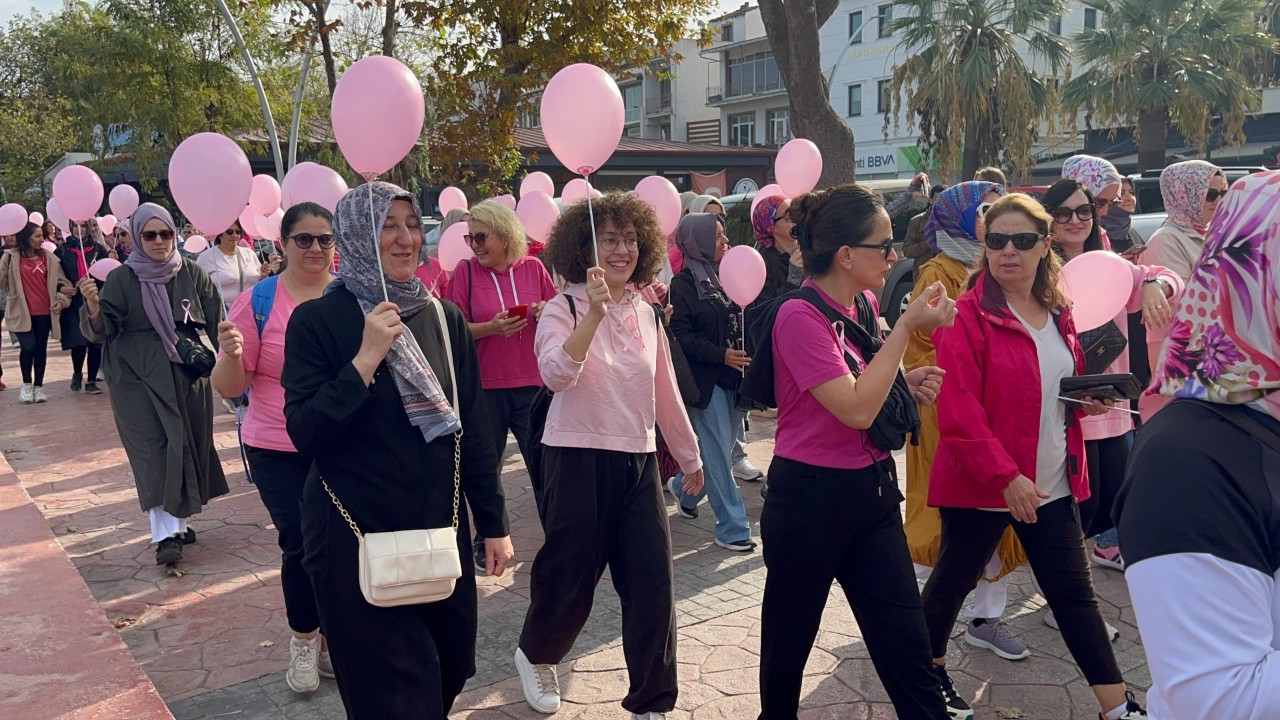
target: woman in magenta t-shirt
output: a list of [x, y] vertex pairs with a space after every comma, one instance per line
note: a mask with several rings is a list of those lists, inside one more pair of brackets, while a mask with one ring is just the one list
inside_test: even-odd
[[[939, 285], [927, 289], [902, 315], [889, 337], [882, 336], [866, 291], [882, 286], [894, 262], [892, 225], [880, 199], [870, 190], [851, 184], [798, 197], [789, 210], [810, 279], [804, 283], [811, 297], [787, 299], [777, 311], [772, 340], [778, 419], [774, 459], [768, 473], [769, 489], [760, 521], [767, 572], [762, 612], [760, 684], [763, 720], [796, 717], [804, 672], [833, 580], [838, 580], [858, 621], [867, 647], [900, 719], [948, 718], [942, 689], [955, 695], [944, 672], [931, 671], [929, 639], [902, 522], [895, 464], [889, 453], [872, 445], [868, 432], [896, 381], [910, 334], [951, 322], [955, 306]], [[916, 403], [932, 403], [942, 379], [937, 368], [923, 367], [905, 377]]]
[[284, 363], [286, 328], [297, 305], [320, 297], [331, 281], [335, 242], [330, 212], [315, 203], [303, 203], [289, 208], [280, 223], [285, 270], [264, 282], [274, 283], [274, 296], [260, 334], [253, 304], [253, 289], [242, 293], [232, 306], [226, 321], [219, 325], [219, 358], [211, 377], [213, 388], [224, 398], [236, 398], [249, 391], [251, 396], [242, 427], [242, 438], [250, 473], [278, 532], [278, 542], [283, 553], [281, 576], [288, 622], [293, 633], [286, 682], [295, 692], [308, 693], [318, 689], [320, 676], [333, 677], [332, 666], [319, 631], [319, 617], [314, 590], [302, 564], [303, 550], [300, 503], [303, 487], [313, 461], [297, 451], [286, 430], [281, 380]]

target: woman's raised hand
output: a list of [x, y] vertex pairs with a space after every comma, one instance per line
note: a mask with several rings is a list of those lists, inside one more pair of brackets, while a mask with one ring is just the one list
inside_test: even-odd
[[404, 331], [398, 306], [390, 302], [383, 302], [378, 305], [365, 317], [363, 337], [359, 353], [380, 363], [387, 355], [391, 347]]
[[218, 346], [222, 353], [229, 357], [237, 359], [242, 358], [244, 341], [243, 336], [234, 323], [229, 321], [223, 321], [218, 324]]
[[588, 316], [598, 321], [605, 317], [608, 304], [611, 298], [610, 292], [604, 278], [604, 270], [598, 267], [594, 267], [588, 270], [588, 279], [586, 285], [586, 292], [590, 305]]
[[96, 282], [91, 276], [86, 275], [78, 281], [77, 286], [88, 309], [89, 315], [95, 316], [99, 314], [100, 308], [99, 294]]
[[938, 327], [949, 326], [953, 323], [957, 313], [955, 301], [949, 298], [945, 288], [941, 282], [936, 282], [923, 290], [919, 296], [914, 299], [903, 313], [898, 322], [906, 327], [911, 332], [934, 329]]

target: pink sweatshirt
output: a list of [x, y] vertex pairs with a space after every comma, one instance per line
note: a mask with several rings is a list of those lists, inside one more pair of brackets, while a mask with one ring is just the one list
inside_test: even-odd
[[[1114, 320], [1123, 335], [1128, 338], [1128, 314], [1142, 311], [1142, 296], [1145, 280], [1158, 278], [1163, 280], [1173, 287], [1175, 299], [1182, 291], [1185, 284], [1175, 272], [1161, 266], [1132, 265], [1133, 283], [1131, 294], [1126, 307]], [[1081, 421], [1085, 440], [1090, 441], [1106, 439], [1120, 436], [1134, 429], [1133, 416], [1128, 413], [1114, 411], [1098, 416], [1084, 416]], [[1117, 360], [1101, 374], [1128, 374], [1131, 370], [1129, 352], [1127, 348]]]
[[[544, 265], [536, 258], [526, 255], [502, 272], [485, 269], [475, 257], [459, 264], [449, 280], [445, 297], [458, 305], [469, 323], [486, 323], [500, 312], [517, 305], [531, 305], [554, 298], [556, 290]], [[510, 337], [492, 335], [476, 340], [483, 389], [488, 390], [540, 386], [541, 382], [534, 352], [534, 335], [539, 322], [530, 311], [529, 322], [523, 330]]]
[[[677, 387], [666, 334], [659, 331], [653, 309], [635, 292], [628, 291], [621, 303], [609, 303], [606, 317], [597, 328], [584, 362], [575, 362], [562, 347], [575, 328], [567, 300], [558, 295], [545, 306], [537, 329], [535, 347], [541, 377], [547, 387], [555, 393], [544, 427], [543, 443], [550, 446], [598, 449], [631, 453], [648, 453], [656, 451], [655, 418], [674, 458], [686, 474], [702, 469], [698, 443]], [[584, 284], [571, 284], [564, 292], [574, 298], [579, 318], [584, 317], [589, 307]]]

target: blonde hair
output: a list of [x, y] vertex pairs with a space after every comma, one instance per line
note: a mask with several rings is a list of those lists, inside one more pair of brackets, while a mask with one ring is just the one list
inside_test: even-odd
[[528, 247], [525, 230], [521, 222], [513, 210], [493, 200], [485, 200], [471, 207], [469, 211], [471, 219], [489, 226], [499, 236], [508, 243], [508, 259], [513, 263], [525, 257], [528, 251]]
[[[1042, 236], [1049, 237], [1053, 222], [1052, 217], [1039, 201], [1024, 193], [1011, 193], [1002, 197], [994, 203], [982, 218], [984, 226], [988, 229], [995, 220], [1004, 215], [1019, 214], [1030, 220]], [[1038, 265], [1031, 293], [1045, 308], [1052, 310], [1064, 307], [1070, 304], [1059, 289], [1059, 278], [1061, 270], [1061, 261], [1056, 253], [1050, 249]], [[984, 252], [978, 271], [969, 279], [969, 288], [975, 287], [979, 274], [990, 269], [984, 246]]]

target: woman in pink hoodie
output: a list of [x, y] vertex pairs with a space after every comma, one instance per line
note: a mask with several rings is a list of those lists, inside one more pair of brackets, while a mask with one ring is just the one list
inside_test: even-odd
[[631, 686], [622, 704], [635, 718], [660, 719], [674, 708], [677, 695], [674, 599], [670, 534], [655, 452], [655, 420], [685, 475], [685, 491], [699, 493], [704, 480], [698, 445], [676, 383], [667, 338], [652, 307], [627, 285], [648, 283], [661, 265], [665, 244], [652, 209], [641, 199], [613, 192], [593, 201], [594, 225], [585, 202], [566, 209], [554, 227], [545, 252], [551, 266], [571, 284], [543, 308], [534, 346], [542, 379], [554, 395], [545, 423], [541, 467], [545, 541], [532, 566], [530, 603], [515, 658], [527, 702], [537, 712], [554, 713], [561, 707], [556, 666], [569, 652], [588, 617], [599, 578], [608, 567], [623, 605], [623, 641]]

